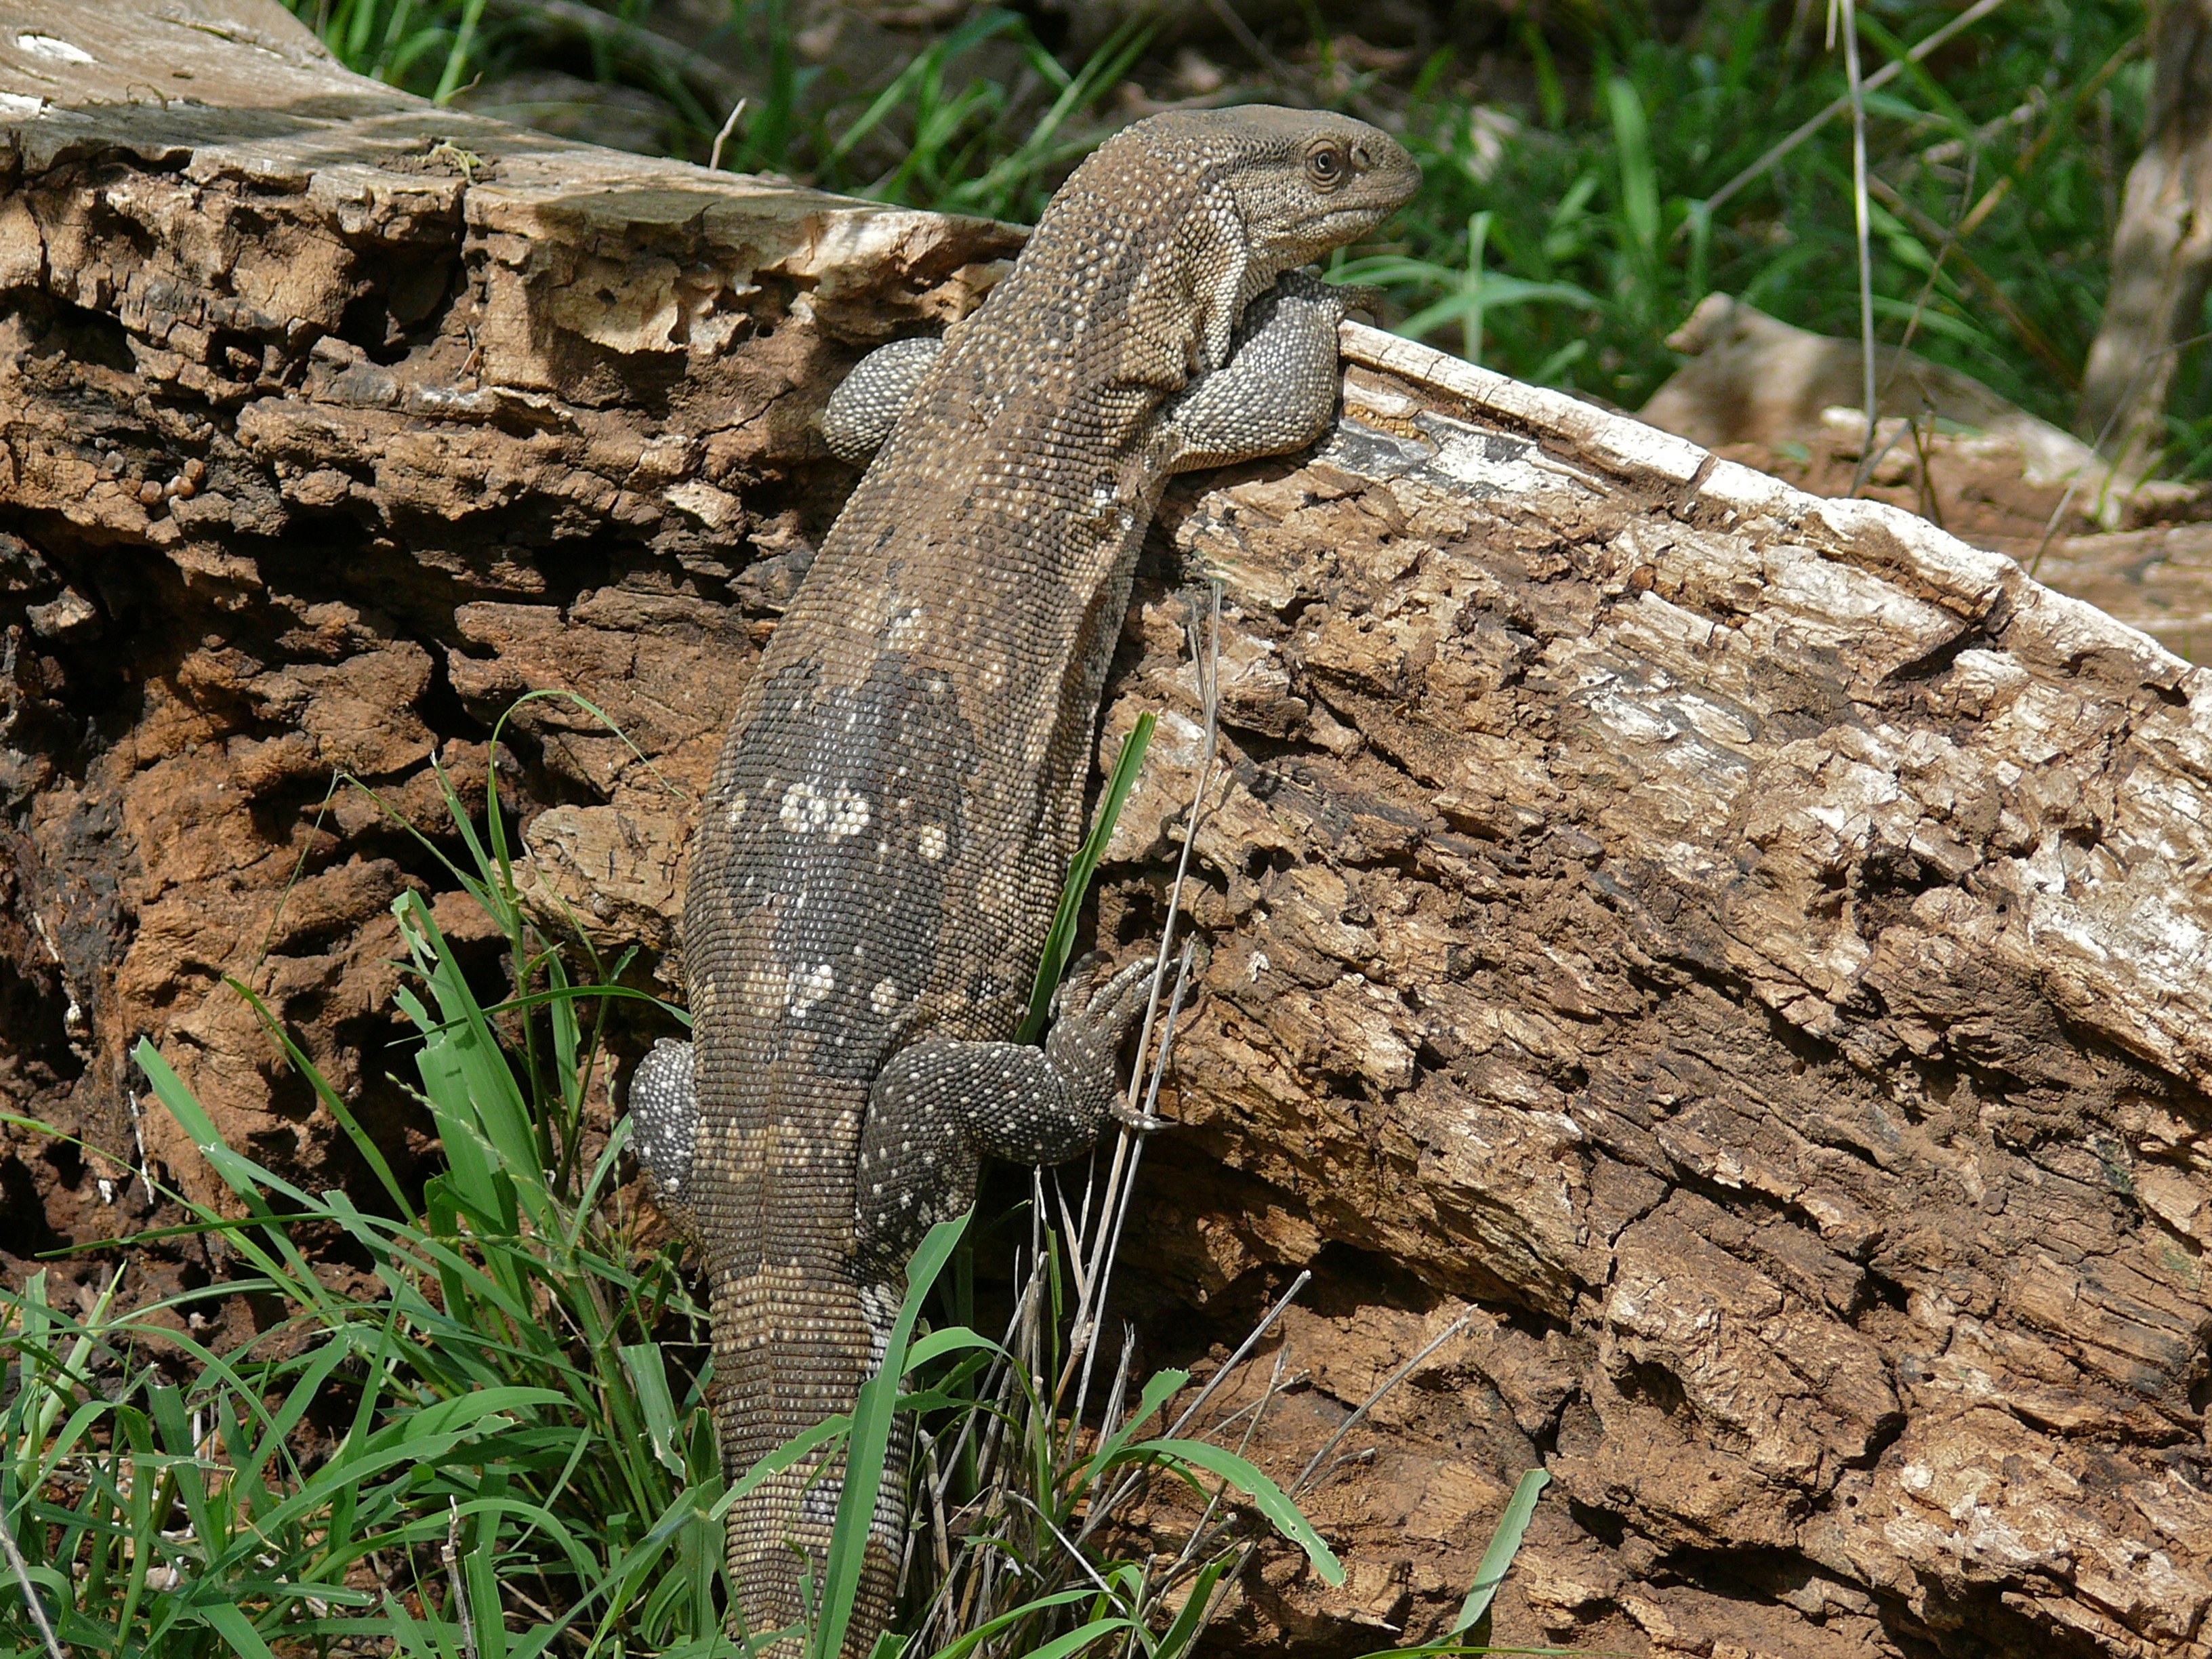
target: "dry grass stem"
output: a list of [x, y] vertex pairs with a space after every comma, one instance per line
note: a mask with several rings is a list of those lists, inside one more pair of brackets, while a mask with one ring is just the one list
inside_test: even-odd
[[34, 1622], [47, 1649], [51, 1659], [68, 1659], [48, 1619], [45, 1607], [31, 1581], [27, 1563], [14, 1537], [12, 1527], [0, 1517], [0, 1549], [3, 1549]]
[[708, 165], [709, 171], [720, 171], [724, 147], [734, 131], [747, 106], [748, 100], [741, 96], [732, 106], [728, 114], [713, 141]]
[[1367, 1416], [1375, 1406], [1441, 1346], [1463, 1332], [1470, 1321], [1463, 1313], [1395, 1370], [1345, 1420], [1319, 1448], [1287, 1491], [1293, 1496], [1307, 1489], [1315, 1474], [1346, 1437]]

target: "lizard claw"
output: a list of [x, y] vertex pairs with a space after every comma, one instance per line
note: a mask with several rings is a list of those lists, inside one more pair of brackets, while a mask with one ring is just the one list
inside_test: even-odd
[[1065, 1024], [1082, 1028], [1083, 1034], [1093, 1042], [1115, 1048], [1138, 1012], [1154, 962], [1151, 957], [1140, 957], [1108, 975], [1109, 957], [1096, 951], [1081, 958], [1055, 992], [1051, 1004], [1054, 1030]]
[[1113, 1069], [1114, 1056], [1146, 999], [1153, 958], [1143, 957], [1109, 974], [1108, 960], [1102, 952], [1086, 957], [1054, 994], [1053, 1021], [1044, 1045], [1057, 1064]]
[[1175, 1121], [1148, 1113], [1127, 1103], [1126, 1097], [1117, 1095], [1109, 1110], [1114, 1121], [1135, 1133], [1147, 1133], [1175, 1126]]
[[[1109, 974], [1105, 955], [1096, 952], [1079, 963], [1055, 998], [1055, 1020], [1045, 1044], [1057, 1063], [1098, 1066], [1111, 1078], [1114, 1055], [1150, 998], [1158, 957], [1148, 953]], [[1133, 1106], [1117, 1086], [1112, 1089], [1108, 1111], [1115, 1121], [1139, 1133], [1151, 1133], [1172, 1122]]]

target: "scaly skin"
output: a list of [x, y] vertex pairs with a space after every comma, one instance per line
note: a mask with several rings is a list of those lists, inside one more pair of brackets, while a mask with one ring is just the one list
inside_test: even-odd
[[[725, 1470], [734, 1478], [799, 1431], [853, 1405], [904, 1294], [903, 1263], [926, 1228], [971, 1203], [980, 1156], [1056, 1162], [1089, 1146], [1116, 1103], [1114, 1054], [1144, 988], [1140, 972], [1078, 974], [1042, 1049], [1011, 1042], [1077, 841], [1102, 681], [1121, 623], [1140, 540], [1171, 472], [1298, 448], [1324, 430], [1336, 399], [1338, 298], [1294, 268], [1364, 234], [1413, 195], [1419, 175], [1402, 148], [1372, 127], [1333, 113], [1249, 108], [1153, 117], [1109, 140], [1058, 192], [1015, 268], [934, 356], [908, 346], [856, 375], [862, 444], [889, 435], [830, 532], [741, 700], [694, 842], [684, 935], [696, 1046], [659, 1045], [632, 1086], [639, 1146], [666, 1200], [701, 1242], [714, 1316], [714, 1405]], [[728, 1542], [738, 1624], [761, 1632], [799, 1621], [802, 1551], [821, 1568], [842, 1475], [835, 1464], [769, 1480], [730, 1513]], [[866, 1656], [889, 1618], [905, 1523], [902, 1445], [895, 1445], [845, 1650]]]

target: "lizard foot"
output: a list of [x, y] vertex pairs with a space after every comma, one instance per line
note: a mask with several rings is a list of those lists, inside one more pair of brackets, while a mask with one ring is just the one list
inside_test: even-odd
[[864, 467], [887, 440], [943, 349], [943, 342], [935, 337], [919, 337], [892, 342], [866, 356], [832, 394], [821, 418], [821, 430], [829, 447], [842, 459]]
[[1114, 1121], [1135, 1133], [1148, 1133], [1175, 1126], [1174, 1121], [1149, 1113], [1129, 1104], [1125, 1097], [1119, 1097], [1109, 1109], [1109, 1114]]
[[[1053, 1000], [1054, 1022], [1045, 1040], [1045, 1049], [1055, 1067], [1071, 1075], [1114, 1073], [1115, 1054], [1151, 994], [1157, 958], [1146, 955], [1109, 975], [1103, 953], [1085, 958], [1057, 990]], [[1168, 1126], [1170, 1121], [1133, 1107], [1118, 1088], [1113, 1091], [1108, 1111], [1113, 1120], [1131, 1129], [1146, 1133]]]
[[659, 1040], [632, 1075], [629, 1092], [633, 1148], [650, 1176], [653, 1197], [679, 1221], [687, 1218], [690, 1207], [690, 1177], [700, 1120], [694, 1077], [694, 1048], [690, 1042], [665, 1038]]

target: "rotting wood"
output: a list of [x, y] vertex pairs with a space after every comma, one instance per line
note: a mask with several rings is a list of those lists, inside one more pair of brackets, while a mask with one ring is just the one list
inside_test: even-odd
[[[1306, 1264], [1319, 1279], [1287, 1328], [1309, 1377], [1259, 1451], [1293, 1469], [1342, 1407], [1464, 1309], [1474, 1321], [1376, 1415], [1374, 1460], [1323, 1493], [1317, 1517], [1354, 1571], [1331, 1593], [1284, 1556], [1250, 1577], [1224, 1633], [1249, 1651], [1292, 1638], [1330, 1651], [1434, 1628], [1455, 1603], [1513, 1476], [1540, 1462], [1558, 1478], [1499, 1604], [1498, 1638], [1707, 1653], [2204, 1655], [2212, 1567], [2203, 1436], [2212, 1068], [2212, 681], [2104, 616], [1889, 507], [1814, 499], [1638, 424], [1354, 327], [1344, 423], [1311, 457], [1186, 481], [1164, 511], [1109, 690], [1102, 753], [1148, 708], [1164, 718], [1106, 868], [1099, 931], [1132, 943], [1155, 925], [1201, 738], [1185, 635], [1196, 574], [1224, 580], [1224, 776], [1195, 849], [1206, 995], [1180, 1040], [1174, 1131], [1149, 1151], [1128, 1282], [1162, 1361]], [[64, 94], [10, 120], [0, 198], [0, 602], [7, 678], [0, 1092], [133, 1158], [125, 1045], [150, 1032], [259, 1156], [306, 1178], [346, 1178], [335, 1137], [215, 976], [236, 970], [262, 989], [409, 1164], [434, 1155], [379, 1068], [392, 1030], [389, 898], [422, 886], [462, 932], [450, 878], [329, 775], [343, 765], [436, 834], [431, 748], [480, 780], [489, 722], [524, 690], [573, 690], [616, 716], [655, 770], [572, 706], [532, 704], [501, 788], [530, 811], [535, 878], [607, 945], [670, 945], [685, 817], [744, 671], [851, 475], [825, 461], [806, 422], [858, 345], [964, 307], [1013, 234], [785, 191], [472, 123], [343, 76], [271, 7], [198, 0], [197, 28], [49, 3], [33, 21], [112, 77], [72, 105], [58, 64], [0, 39], [0, 94], [27, 100], [33, 70]], [[3, 1163], [55, 1233], [95, 1237], [149, 1216], [139, 1183], [18, 1139]], [[169, 106], [119, 90], [176, 64], [210, 106]], [[196, 1181], [191, 1149], [149, 1116], [144, 1154]]]

